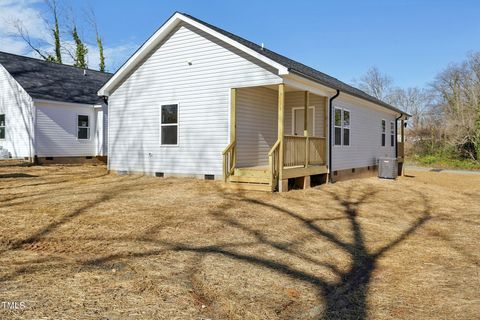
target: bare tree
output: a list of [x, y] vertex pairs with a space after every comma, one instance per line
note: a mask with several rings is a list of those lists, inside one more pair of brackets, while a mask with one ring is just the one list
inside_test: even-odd
[[75, 44], [75, 59], [74, 66], [82, 68], [87, 68], [88, 66], [86, 60], [86, 56], [88, 52], [88, 49], [81, 39], [78, 33], [76, 25], [74, 25], [72, 31], [72, 36], [74, 40]]
[[[12, 21], [13, 28], [16, 30], [16, 35], [25, 41], [26, 44], [44, 60], [58, 63], [62, 63], [62, 50], [61, 35], [59, 17], [60, 15], [57, 0], [45, 0], [46, 7], [48, 8], [48, 13], [43, 17], [46, 27], [51, 33], [52, 43], [44, 39], [32, 39], [29, 32], [25, 27], [22, 21], [18, 20]], [[53, 47], [53, 52], [44, 48], [50, 48]]]
[[63, 54], [72, 59], [75, 66], [83, 68], [88, 67], [88, 61], [87, 56], [88, 52], [87, 37], [83, 37], [81, 31], [86, 22], [91, 26], [95, 36], [95, 42], [98, 47], [99, 53], [99, 67], [100, 71], [105, 71], [106, 67], [103, 43], [98, 27], [94, 11], [90, 7], [89, 12], [83, 12], [82, 16], [83, 20], [78, 23], [75, 18], [75, 13], [72, 7], [67, 6], [60, 0], [44, 0], [47, 11], [42, 14], [42, 17], [49, 35], [48, 40], [30, 36], [29, 32], [21, 21], [18, 20], [11, 23], [16, 31], [16, 35], [25, 41], [29, 48], [40, 56], [43, 60], [59, 63], [64, 63]]
[[379, 69], [374, 66], [369, 69], [366, 74], [361, 77], [357, 84], [358, 88], [362, 90], [376, 98], [383, 101], [388, 102], [393, 89], [392, 90], [393, 81], [391, 77], [385, 74], [381, 73]]
[[50, 60], [51, 55], [45, 51], [41, 49], [40, 50], [41, 46], [37, 41], [32, 40], [29, 33], [25, 28], [21, 20], [16, 20], [12, 22], [13, 26], [16, 31], [16, 35], [22, 39], [30, 48], [30, 49], [34, 51], [41, 57], [45, 60]]
[[426, 119], [428, 118], [433, 100], [434, 93], [425, 89], [417, 87], [411, 87], [406, 89], [400, 88], [395, 88], [389, 96], [390, 103], [398, 108], [407, 112], [412, 115], [412, 121], [410, 121], [411, 127], [417, 127], [424, 126], [428, 120]]
[[460, 64], [452, 64], [437, 76], [432, 86], [436, 91], [438, 95], [438, 101], [435, 107], [443, 115], [444, 125], [446, 130], [445, 137], [447, 143], [462, 154], [474, 159], [480, 160], [480, 53], [476, 53], [468, 56], [466, 60]]
[[105, 60], [103, 42], [102, 38], [100, 35], [97, 22], [96, 16], [94, 11], [90, 6], [90, 8], [86, 16], [91, 26], [95, 33], [95, 37], [97, 45], [99, 52], [99, 69], [102, 73], [106, 71]]
[[60, 35], [59, 16], [58, 5], [57, 0], [47, 0], [45, 1], [50, 10], [50, 14], [52, 15], [53, 25], [51, 29], [53, 35], [54, 43], [54, 51], [55, 55], [53, 61], [53, 62], [62, 63], [62, 50]]

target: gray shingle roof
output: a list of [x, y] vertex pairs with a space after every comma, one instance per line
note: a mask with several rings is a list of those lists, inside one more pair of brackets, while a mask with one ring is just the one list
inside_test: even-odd
[[84, 75], [84, 69], [66, 65], [43, 61], [38, 59], [0, 52], [0, 63], [11, 75], [26, 91], [32, 98], [74, 103], [93, 104], [100, 102], [101, 98], [97, 96], [97, 92], [110, 78], [113, 74], [86, 69], [86, 75]]
[[180, 13], [232, 39], [253, 50], [278, 63], [288, 68], [290, 72], [303, 76], [328, 87], [332, 88], [359, 98], [361, 98], [397, 112], [405, 114], [405, 112], [358, 89], [322, 72], [286, 57], [268, 49], [262, 47], [250, 41], [201, 20], [185, 13]]

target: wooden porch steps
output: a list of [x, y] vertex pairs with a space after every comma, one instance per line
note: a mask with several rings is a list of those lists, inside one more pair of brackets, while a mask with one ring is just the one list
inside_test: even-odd
[[233, 175], [229, 176], [226, 184], [227, 188], [238, 190], [270, 191], [272, 191], [272, 187], [270, 183], [270, 179], [269, 172], [267, 167], [252, 167], [248, 168], [235, 168]]

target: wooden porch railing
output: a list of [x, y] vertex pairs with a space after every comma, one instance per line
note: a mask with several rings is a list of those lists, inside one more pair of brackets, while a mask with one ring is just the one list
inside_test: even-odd
[[279, 163], [279, 156], [280, 152], [279, 148], [281, 141], [279, 138], [270, 150], [268, 155], [269, 157], [269, 165], [270, 183], [271, 186], [273, 191], [278, 182], [280, 168]]
[[310, 137], [308, 138], [309, 144], [309, 156], [308, 163], [312, 165], [322, 165], [326, 163], [325, 154], [326, 156], [326, 143], [325, 138], [317, 137]]
[[225, 182], [227, 181], [228, 177], [234, 173], [236, 162], [236, 141], [234, 140], [226, 147], [222, 153], [223, 159], [223, 174]]
[[320, 165], [325, 164], [325, 138], [317, 137], [311, 137], [287, 135], [288, 136], [284, 136], [284, 167], [290, 167], [314, 165]]
[[307, 142], [306, 137], [302, 136], [288, 135], [284, 135], [284, 166], [286, 167], [301, 166], [305, 165], [306, 161]]

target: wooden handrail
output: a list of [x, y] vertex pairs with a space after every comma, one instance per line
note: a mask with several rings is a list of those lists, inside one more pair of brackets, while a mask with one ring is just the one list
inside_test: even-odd
[[230, 149], [234, 147], [236, 143], [236, 141], [232, 141], [222, 152], [222, 155], [225, 155], [228, 151], [229, 153]]
[[278, 182], [280, 170], [280, 166], [279, 159], [281, 139], [278, 139], [274, 145], [273, 145], [268, 154], [269, 158], [269, 166], [270, 184], [272, 191], [275, 189]]
[[268, 154], [269, 156], [272, 155], [279, 146], [279, 145], [281, 142], [281, 141], [279, 138], [270, 150]]
[[223, 161], [223, 174], [225, 182], [226, 182], [229, 176], [232, 175], [235, 169], [236, 163], [236, 141], [234, 140], [226, 147], [222, 153]]

